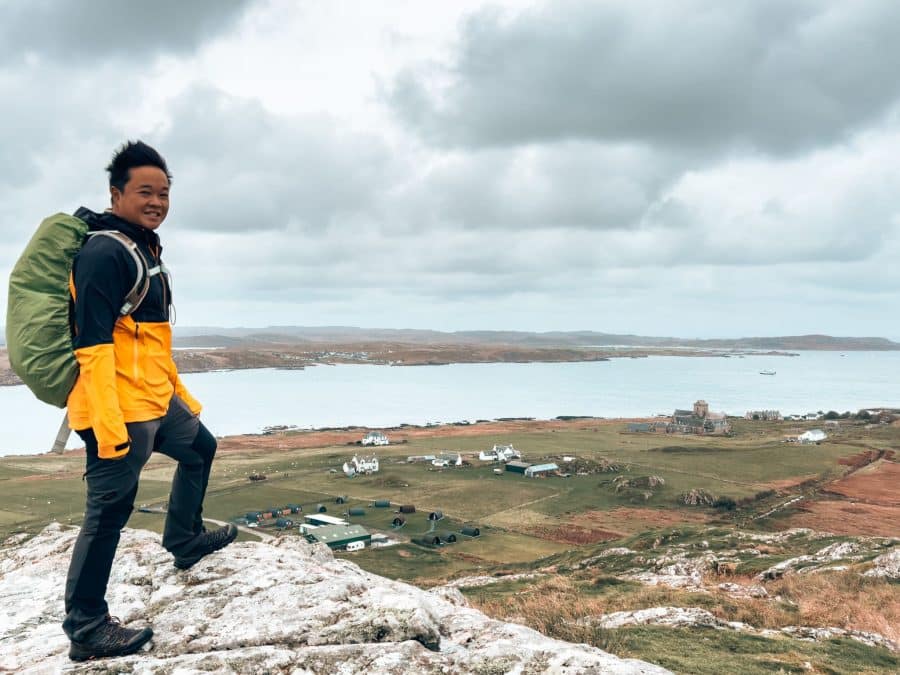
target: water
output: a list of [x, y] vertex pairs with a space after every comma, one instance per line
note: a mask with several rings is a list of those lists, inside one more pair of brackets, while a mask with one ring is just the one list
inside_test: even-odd
[[[803, 352], [797, 357], [754, 355], [743, 358], [657, 357], [586, 363], [466, 364], [443, 366], [397, 367], [365, 365], [317, 366], [301, 371], [257, 370], [183, 375], [184, 383], [205, 406], [202, 418], [215, 435], [259, 432], [266, 426], [283, 424], [309, 428], [357, 425], [377, 427], [511, 417], [551, 418], [560, 415], [586, 415], [604, 417], [640, 417], [690, 407], [696, 399], [707, 399], [712, 410], [740, 416], [749, 409], [780, 409], [784, 414], [834, 410], [841, 412], [876, 406], [900, 407], [900, 352]], [[0, 455], [42, 453], [53, 443], [63, 412], [37, 402], [25, 387], [0, 387], [0, 407], [4, 418], [0, 430]], [[777, 371], [775, 376], [760, 375], [763, 370]], [[81, 445], [73, 434], [69, 447]]]

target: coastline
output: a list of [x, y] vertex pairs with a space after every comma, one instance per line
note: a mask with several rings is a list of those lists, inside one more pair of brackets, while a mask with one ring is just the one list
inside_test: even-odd
[[[201, 373], [272, 368], [287, 370], [299, 370], [316, 365], [361, 364], [399, 367], [412, 366], [439, 366], [452, 364], [601, 362], [616, 359], [648, 358], [654, 356], [672, 356], [690, 358], [742, 358], [746, 356], [770, 356], [797, 357], [796, 352], [778, 350], [708, 349], [670, 347], [576, 348], [535, 348], [505, 345], [418, 345], [378, 343], [333, 345], [321, 344], [301, 346], [268, 345], [263, 347], [236, 347], [213, 349], [202, 347], [178, 348], [172, 353], [180, 373]], [[23, 383], [11, 369], [5, 347], [0, 349], [0, 386], [17, 386]]]

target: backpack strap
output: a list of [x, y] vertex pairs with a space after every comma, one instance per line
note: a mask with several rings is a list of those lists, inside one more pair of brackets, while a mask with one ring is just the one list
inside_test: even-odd
[[105, 236], [119, 242], [131, 256], [136, 266], [137, 272], [135, 281], [130, 291], [125, 297], [125, 301], [119, 311], [120, 316], [127, 316], [137, 309], [148, 293], [152, 276], [156, 276], [165, 270], [162, 264], [150, 269], [145, 257], [133, 240], [126, 235], [116, 230], [100, 230], [87, 233], [87, 237], [98, 236]]

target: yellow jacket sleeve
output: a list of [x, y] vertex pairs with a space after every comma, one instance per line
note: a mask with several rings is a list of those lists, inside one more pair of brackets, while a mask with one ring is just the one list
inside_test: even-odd
[[181, 381], [173, 362], [172, 370], [173, 376], [174, 393], [185, 402], [192, 414], [196, 416], [199, 415], [202, 410], [202, 406], [188, 391]]
[[120, 406], [116, 385], [116, 375], [114, 349], [113, 344], [99, 344], [74, 350], [80, 369], [80, 374], [88, 400], [91, 426], [97, 439], [99, 457], [103, 459], [117, 459], [125, 456], [129, 451], [129, 437]]

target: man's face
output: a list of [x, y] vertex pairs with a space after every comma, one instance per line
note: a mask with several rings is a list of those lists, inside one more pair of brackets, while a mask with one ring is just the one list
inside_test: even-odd
[[166, 217], [169, 209], [169, 181], [164, 171], [154, 166], [142, 166], [130, 169], [129, 178], [122, 191], [115, 187], [110, 188], [112, 203], [112, 212], [122, 219], [150, 230], [156, 230]]

